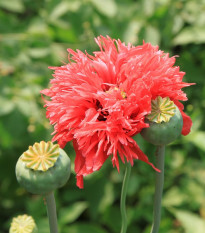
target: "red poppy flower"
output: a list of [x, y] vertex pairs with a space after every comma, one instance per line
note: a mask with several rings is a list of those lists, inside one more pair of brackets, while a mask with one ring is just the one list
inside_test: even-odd
[[169, 57], [169, 54], [162, 51], [158, 50], [158, 46], [153, 46], [149, 43], [145, 43], [141, 46], [133, 47], [127, 54], [128, 59], [121, 69], [124, 77], [129, 78], [134, 76], [136, 80], [137, 79], [143, 79], [143, 80], [149, 88], [151, 93], [152, 99], [154, 99], [158, 96], [165, 97], [169, 97], [175, 104], [179, 109], [182, 115], [183, 119], [183, 123], [182, 134], [185, 135], [189, 134], [192, 124], [191, 118], [183, 112], [184, 106], [178, 101], [186, 101], [187, 99], [186, 95], [182, 90], [182, 88], [195, 84], [193, 83], [186, 83], [182, 81], [183, 77], [186, 73], [180, 71], [178, 66], [174, 66], [175, 61], [175, 57]]
[[[125, 159], [133, 165], [133, 160], [138, 159], [144, 161], [154, 167], [149, 161], [146, 155], [142, 152], [137, 144], [132, 137], [137, 134], [144, 128], [149, 127], [144, 121], [146, 115], [150, 113], [151, 109], [151, 100], [157, 96], [169, 96], [183, 111], [183, 105], [177, 100], [186, 100], [186, 97], [180, 88], [190, 85], [182, 82], [183, 72], [180, 72], [178, 67], [173, 67], [175, 58], [170, 58], [156, 47], [145, 43], [141, 46], [134, 47], [130, 44], [126, 45], [119, 40], [114, 40], [110, 38], [101, 36], [96, 39], [96, 42], [100, 48], [100, 52], [94, 52], [92, 56], [86, 53], [85, 54], [78, 50], [75, 52], [69, 48], [69, 63], [60, 67], [50, 67], [55, 70], [54, 77], [51, 81], [51, 87], [42, 91], [43, 94], [50, 97], [50, 101], [46, 101], [47, 113], [47, 117], [54, 126], [54, 133], [53, 141], [57, 140], [61, 147], [65, 146], [67, 142], [73, 140], [74, 148], [76, 152], [75, 165], [75, 171], [77, 175], [77, 183], [78, 187], [83, 188], [83, 176], [100, 169], [107, 158], [111, 156], [113, 165], [119, 170], [119, 157], [124, 163]], [[182, 133], [186, 134], [190, 131], [191, 123], [190, 118], [182, 112], [184, 120], [184, 127]]]

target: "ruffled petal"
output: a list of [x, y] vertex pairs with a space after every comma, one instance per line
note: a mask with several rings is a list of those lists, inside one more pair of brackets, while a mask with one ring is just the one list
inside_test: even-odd
[[156, 98], [157, 96], [168, 97], [173, 100], [180, 110], [183, 118], [183, 125], [182, 134], [187, 135], [190, 131], [192, 123], [191, 119], [183, 111], [183, 105], [179, 101], [184, 101], [188, 99], [182, 88], [193, 85], [182, 81], [185, 73], [180, 71], [179, 67], [174, 66], [176, 57], [169, 57], [169, 54], [159, 50], [158, 46], [153, 46], [149, 43], [144, 43], [139, 46], [126, 45], [120, 41], [107, 37], [101, 36], [95, 39], [100, 50], [90, 55], [79, 50], [75, 51], [68, 49], [69, 56], [68, 57], [69, 62], [60, 67], [49, 67], [54, 70], [53, 79], [50, 80], [51, 87], [40, 92], [44, 95], [48, 96], [50, 100], [43, 99], [47, 110], [46, 117], [50, 120], [50, 124], [54, 125], [53, 140], [58, 142], [62, 148], [70, 141], [73, 140], [73, 145], [76, 153], [75, 162], [75, 169], [78, 187], [83, 188], [83, 177], [100, 169], [108, 157], [110, 157], [114, 166], [119, 170], [119, 158], [123, 163], [127, 161], [133, 165], [135, 159], [142, 160], [157, 170], [142, 151], [132, 137], [148, 126], [145, 122], [145, 116], [151, 112], [151, 100]]

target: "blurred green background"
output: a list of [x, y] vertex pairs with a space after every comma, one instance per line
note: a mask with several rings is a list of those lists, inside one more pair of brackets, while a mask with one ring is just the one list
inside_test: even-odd
[[[198, 83], [197, 85], [185, 89], [189, 99], [185, 104], [185, 111], [191, 116], [193, 123], [192, 133], [188, 136], [179, 138], [175, 143], [167, 147], [163, 204], [161, 228], [160, 233], [205, 233], [205, 84], [205, 0], [75, 0], [62, 1], [56, 0], [0, 0], [0, 233], [8, 232], [11, 218], [17, 215], [26, 213], [33, 216], [37, 223], [40, 233], [49, 233], [46, 215], [46, 211], [42, 197], [29, 194], [17, 183], [15, 176], [15, 165], [19, 156], [31, 145], [42, 140], [50, 140], [52, 128], [45, 116], [45, 111], [39, 91], [47, 87], [52, 73], [47, 66], [58, 66], [67, 61], [67, 48], [86, 50], [91, 52], [97, 49], [93, 38], [100, 35], [108, 35], [136, 45], [141, 44], [143, 40], [159, 45], [161, 49], [173, 55], [180, 55], [176, 62], [186, 74], [185, 81]], [[75, 184], [75, 177], [74, 172], [67, 185], [56, 192], [56, 196], [59, 219], [60, 233], [119, 233], [121, 222], [119, 207], [120, 194], [124, 168], [121, 163], [121, 170], [120, 174], [113, 168], [109, 159], [104, 165], [101, 170], [85, 178], [85, 190], [79, 190]], [[132, 170], [127, 199], [127, 204], [129, 224], [128, 233], [149, 233], [151, 228], [154, 186], [154, 170], [146, 164], [137, 160]], [[146, 143], [138, 136], [136, 140], [154, 163], [154, 148]], [[72, 170], [75, 155], [70, 143], [65, 148], [72, 160]]]

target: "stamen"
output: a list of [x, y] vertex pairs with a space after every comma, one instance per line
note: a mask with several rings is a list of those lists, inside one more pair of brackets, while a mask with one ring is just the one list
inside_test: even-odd
[[105, 92], [108, 93], [113, 93], [111, 92], [116, 91], [120, 90], [120, 93], [123, 99], [127, 97], [126, 92], [125, 92], [117, 87], [113, 87], [115, 88], [111, 88], [107, 91]]

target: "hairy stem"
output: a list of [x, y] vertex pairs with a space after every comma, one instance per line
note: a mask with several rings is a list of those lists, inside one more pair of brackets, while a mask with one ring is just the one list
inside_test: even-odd
[[126, 233], [127, 229], [127, 223], [126, 206], [126, 196], [128, 187], [129, 179], [131, 171], [131, 164], [127, 162], [126, 164], [126, 168], [124, 177], [122, 186], [121, 197], [120, 207], [121, 211], [122, 223], [121, 229], [121, 233]]
[[162, 172], [156, 172], [155, 190], [154, 201], [153, 219], [153, 223], [151, 233], [158, 233], [160, 224], [161, 216], [161, 203], [163, 190], [164, 178], [164, 161], [165, 149], [165, 145], [160, 145], [162, 146], [158, 146], [156, 152], [156, 167]]

